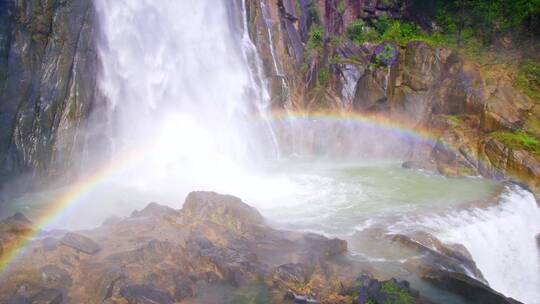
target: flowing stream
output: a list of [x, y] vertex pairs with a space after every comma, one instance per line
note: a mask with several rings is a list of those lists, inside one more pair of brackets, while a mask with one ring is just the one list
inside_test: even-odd
[[[446, 242], [459, 243], [467, 248], [491, 287], [526, 303], [540, 303], [540, 283], [539, 254], [536, 236], [540, 231], [540, 212], [533, 194], [516, 187], [507, 187], [501, 196], [483, 205], [472, 204], [494, 196], [501, 184], [476, 177], [452, 179], [424, 172], [402, 169], [399, 160], [409, 143], [391, 135], [360, 131], [356, 127], [336, 122], [330, 127], [314, 120], [306, 131], [296, 130], [292, 132], [303, 136], [314, 130], [344, 130], [338, 140], [355, 142], [347, 148], [356, 151], [345, 160], [337, 155], [330, 157], [337, 142], [322, 136], [300, 139], [306, 142], [319, 140], [329, 153], [320, 159], [308, 154], [314, 149], [298, 150], [282, 146], [287, 131], [272, 122], [268, 113], [270, 100], [260, 60], [247, 32], [247, 21], [244, 1], [206, 0], [189, 1], [168, 0], [95, 0], [103, 32], [100, 53], [103, 68], [99, 87], [111, 105], [108, 117], [112, 150], [108, 163], [134, 159], [105, 177], [81, 197], [48, 228], [84, 229], [95, 226], [111, 215], [125, 216], [135, 209], [144, 207], [151, 200], [179, 208], [187, 192], [195, 190], [211, 190], [235, 195], [259, 209], [273, 225], [282, 228], [315, 232], [350, 239], [352, 254], [370, 261], [399, 261], [405, 257], [363, 239], [362, 233], [378, 225], [391, 232], [415, 229], [429, 232]], [[22, 211], [31, 217], [52, 200], [70, 191], [69, 187], [46, 192], [25, 194], [10, 206], [9, 212]], [[388, 150], [389, 157], [375, 160], [372, 156]], [[303, 123], [287, 123], [288, 128], [301, 127]], [[370, 149], [369, 158], [361, 152]], [[141, 156], [133, 158], [134, 151]], [[89, 175], [95, 168], [88, 168]]]

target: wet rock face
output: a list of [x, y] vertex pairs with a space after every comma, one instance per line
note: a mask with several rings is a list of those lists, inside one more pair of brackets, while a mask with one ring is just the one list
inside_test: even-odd
[[174, 303], [174, 302], [170, 295], [164, 292], [155, 289], [150, 286], [146, 285], [128, 285], [120, 290], [120, 295], [124, 298], [130, 303], [151, 303], [170, 304]]
[[[347, 242], [318, 235], [275, 230], [265, 224], [259, 213], [236, 197], [209, 192], [192, 192], [187, 198], [182, 210], [177, 210], [154, 203], [126, 218], [120, 219], [112, 225], [106, 225], [80, 233], [70, 232], [58, 243], [53, 238], [32, 241], [27, 244], [29, 250], [24, 250], [0, 278], [0, 303], [153, 303], [204, 302], [204, 296], [214, 293], [223, 299], [230, 299], [255, 285], [263, 285], [270, 303], [385, 303], [405, 299], [407, 303], [428, 303], [407, 282], [394, 279], [380, 280], [368, 275], [357, 276], [370, 270], [366, 263], [347, 257]], [[394, 240], [418, 251], [424, 258], [416, 259], [415, 270], [421, 269], [423, 279], [461, 294], [471, 288], [471, 299], [506, 300], [477, 279], [469, 278], [466, 273], [475, 272], [474, 265], [464, 248], [443, 244], [430, 235], [417, 234], [414, 240], [406, 236], [395, 236]], [[26, 222], [21, 215], [0, 222], [0, 239], [19, 233], [10, 226], [18, 224], [17, 219]], [[223, 300], [210, 303], [238, 303], [237, 301]]]
[[258, 211], [242, 202], [239, 198], [228, 195], [224, 196], [213, 192], [191, 192], [187, 197], [184, 205], [182, 211], [193, 219], [206, 220], [227, 226], [239, 231], [244, 232], [254, 229], [264, 221], [262, 217]]
[[60, 242], [64, 245], [90, 255], [95, 254], [101, 250], [98, 244], [91, 239], [87, 237], [80, 234], [69, 232], [62, 238]]
[[[10, 275], [0, 277], [0, 302], [11, 301], [33, 301], [38, 298], [53, 304], [67, 299], [73, 303], [174, 303], [204, 296], [202, 286], [219, 289], [223, 286], [239, 290], [256, 283], [265, 282], [267, 288], [272, 289], [277, 297], [274, 302], [282, 302], [289, 289], [300, 295], [316, 293], [316, 303], [336, 303], [326, 299], [332, 294], [337, 295], [340, 284], [347, 284], [348, 272], [355, 273], [358, 266], [336, 261], [343, 259], [347, 246], [345, 241], [317, 235], [277, 231], [267, 226], [259, 213], [236, 197], [209, 192], [194, 192], [189, 194], [182, 210], [177, 210], [151, 202], [144, 210], [133, 212], [131, 216], [83, 233], [69, 232], [60, 240], [50, 237], [31, 242], [20, 261], [10, 266]], [[21, 215], [0, 222], [0, 238], [16, 233], [10, 227], [25, 219]]]
[[23, 172], [29, 171], [36, 175], [45, 174], [54, 175], [56, 170], [68, 168], [76, 164], [73, 155], [83, 144], [82, 127], [94, 104], [97, 69], [97, 54], [94, 41], [96, 33], [95, 14], [91, 0], [60, 1], [47, 1], [31, 0], [21, 1], [7, 0], [0, 3], [0, 98], [0, 177], [0, 183]]
[[453, 291], [470, 300], [476, 303], [512, 304], [517, 304], [522, 302], [517, 301], [512, 298], [508, 298], [492, 289], [488, 286], [463, 274], [440, 269], [442, 270], [431, 270], [425, 273], [423, 277], [424, 279], [432, 282], [436, 285], [442, 287], [447, 290]]
[[405, 246], [418, 252], [422, 257], [416, 261], [413, 261], [413, 267], [419, 269], [423, 272], [427, 272], [435, 270], [449, 270], [455, 272], [461, 273], [467, 276], [473, 276], [477, 280], [487, 284], [481, 272], [477, 267], [470, 254], [463, 246], [455, 244], [445, 244], [432, 235], [425, 232], [418, 231], [410, 236], [398, 234], [390, 237], [393, 242], [398, 242]]

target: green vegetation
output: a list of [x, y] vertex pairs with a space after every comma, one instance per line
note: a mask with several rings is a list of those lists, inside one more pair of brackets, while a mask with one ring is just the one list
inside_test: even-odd
[[384, 48], [381, 53], [378, 54], [375, 59], [376, 63], [376, 64], [381, 65], [379, 66], [386, 65], [394, 56], [394, 47], [389, 43], [384, 44]]
[[516, 83], [519, 88], [532, 99], [536, 101], [536, 102], [540, 102], [540, 63], [536, 62], [532, 60], [527, 60], [520, 68], [517, 75]]
[[453, 123], [457, 125], [459, 125], [463, 123], [464, 122], [461, 117], [460, 117], [456, 115], [446, 115], [446, 118]]
[[357, 19], [351, 23], [347, 30], [347, 36], [350, 40], [359, 45], [365, 42], [374, 42], [379, 40], [380, 35], [374, 28], [368, 27], [362, 19]]
[[382, 284], [381, 290], [388, 294], [392, 300], [388, 300], [383, 304], [406, 304], [413, 303], [413, 297], [404, 289], [400, 288], [392, 281], [387, 281]]
[[439, 44], [443, 42], [443, 36], [439, 34], [429, 34], [421, 29], [413, 23], [390, 18], [382, 17], [374, 21], [369, 27], [363, 20], [360, 19], [353, 21], [347, 29], [347, 35], [350, 40], [359, 45], [365, 42], [378, 43], [386, 41], [394, 41], [403, 46], [411, 41], [423, 41], [429, 44]]
[[538, 155], [540, 155], [540, 140], [527, 133], [523, 131], [514, 132], [502, 131], [498, 131], [491, 133], [494, 138], [499, 140], [507, 146], [514, 149], [520, 149], [528, 151]]
[[306, 46], [308, 50], [315, 50], [320, 53], [323, 49], [324, 43], [324, 28], [319, 25], [313, 25], [310, 29], [309, 33], [308, 34], [308, 39], [307, 44]]
[[318, 82], [317, 85], [320, 86], [326, 86], [328, 83], [330, 79], [330, 73], [329, 69], [325, 67], [321, 67], [318, 72], [317, 78]]
[[538, 35], [538, 20], [540, 16], [540, 0], [436, 0], [434, 3], [435, 10], [433, 12], [437, 21], [445, 33], [454, 35], [456, 44], [460, 46], [470, 37], [471, 33], [480, 38], [483, 42], [487, 44], [491, 43], [496, 36], [503, 34], [511, 34], [531, 37], [536, 29]]
[[345, 0], [339, 0], [337, 5], [337, 9], [339, 13], [343, 14], [345, 11], [346, 6], [345, 5]]
[[394, 41], [401, 45], [418, 40], [433, 45], [441, 45], [462, 50], [465, 54], [475, 56], [484, 54], [487, 47], [491, 46], [497, 37], [512, 37], [512, 41], [537, 39], [540, 34], [540, 0], [436, 0], [432, 1], [415, 1], [411, 9], [431, 20], [435, 20], [435, 26], [424, 25], [425, 31], [414, 23], [389, 18], [384, 16], [367, 23], [360, 19], [353, 22], [347, 29], [347, 35], [354, 43], [361, 44], [365, 42], [380, 43], [386, 41]]
[[272, 303], [272, 297], [267, 287], [261, 283], [260, 284], [256, 284], [240, 290], [234, 295], [230, 302], [228, 300], [227, 303], [244, 304], [268, 304]]

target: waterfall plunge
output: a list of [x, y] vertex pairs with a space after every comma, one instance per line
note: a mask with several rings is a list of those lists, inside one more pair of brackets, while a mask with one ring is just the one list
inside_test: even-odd
[[[176, 190], [179, 184], [185, 184], [186, 188], [231, 191], [250, 178], [244, 170], [249, 160], [273, 155], [278, 151], [275, 137], [266, 118], [269, 98], [263, 78], [261, 65], [254, 46], [248, 37], [244, 3], [239, 1], [213, 0], [181, 1], [173, 0], [96, 0], [96, 7], [99, 15], [103, 39], [100, 43], [100, 57], [103, 68], [99, 86], [110, 103], [110, 136], [113, 149], [112, 158], [115, 162], [135, 151], [144, 151], [145, 158], [130, 167], [119, 179], [141, 187], [159, 188], [163, 191]], [[164, 189], [169, 184], [171, 189]]]
[[525, 303], [540, 304], [540, 253], [536, 242], [536, 235], [540, 233], [540, 210], [534, 197], [530, 192], [517, 187], [513, 187], [505, 192], [497, 205], [486, 208], [475, 208], [452, 212], [444, 216], [435, 216], [423, 221], [423, 225], [430, 227], [435, 230], [438, 237], [447, 242], [463, 244], [468, 250], [491, 287], [507, 296], [512, 297]]

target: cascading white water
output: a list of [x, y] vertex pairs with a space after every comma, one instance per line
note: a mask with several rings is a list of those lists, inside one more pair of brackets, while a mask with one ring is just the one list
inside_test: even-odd
[[[262, 73], [261, 63], [247, 32], [247, 21], [244, 1], [208, 0], [187, 1], [167, 0], [95, 0], [104, 39], [100, 43], [100, 57], [103, 68], [99, 87], [110, 102], [114, 145], [113, 159], [121, 159], [136, 150], [143, 150], [147, 155], [143, 162], [133, 165], [128, 173], [130, 184], [164, 186], [165, 181], [171, 184], [189, 180], [193, 186], [201, 188], [205, 186], [231, 182], [249, 160], [277, 153], [277, 142], [266, 116], [270, 100]], [[262, 119], [252, 119], [255, 115]], [[264, 123], [252, 123], [256, 120]]]
[[540, 233], [540, 210], [533, 195], [529, 192], [517, 187], [508, 190], [501, 197], [500, 201], [497, 205], [486, 208], [475, 208], [456, 211], [443, 216], [435, 216], [423, 221], [424, 225], [435, 229], [437, 236], [444, 241], [462, 244], [468, 249], [477, 265], [492, 288], [506, 295], [526, 303], [540, 303], [540, 254], [535, 236]]
[[282, 93], [285, 99], [285, 105], [289, 107], [291, 102], [289, 94], [290, 94], [290, 90], [287, 82], [284, 75], [279, 67], [278, 60], [275, 49], [274, 44], [272, 30], [273, 32], [273, 23], [272, 18], [269, 17], [270, 13], [264, 0], [260, 1], [260, 3], [263, 17], [265, 24], [268, 40], [268, 46], [270, 50], [270, 54], [272, 58], [273, 67], [276, 74], [275, 77], [279, 77], [281, 85]]

